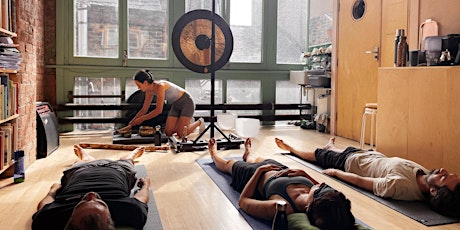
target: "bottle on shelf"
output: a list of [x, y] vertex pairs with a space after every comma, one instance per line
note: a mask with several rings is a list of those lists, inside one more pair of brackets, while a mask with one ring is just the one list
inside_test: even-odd
[[404, 29], [396, 29], [396, 34], [394, 44], [394, 64], [395, 68], [397, 66], [398, 46], [400, 40], [401, 34], [402, 33], [404, 33]]
[[284, 201], [277, 201], [276, 206], [276, 214], [273, 220], [272, 226], [272, 230], [287, 230], [288, 228], [288, 223], [286, 209], [286, 202]]
[[397, 55], [396, 66], [399, 67], [405, 67], [407, 62], [408, 45], [407, 44], [406, 37], [404, 33], [404, 30], [401, 30], [401, 33], [397, 48]]

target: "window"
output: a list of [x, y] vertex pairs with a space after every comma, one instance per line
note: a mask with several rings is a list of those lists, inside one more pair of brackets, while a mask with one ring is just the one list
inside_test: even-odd
[[74, 5], [75, 20], [74, 21], [74, 56], [79, 57], [91, 57], [114, 58], [118, 58], [118, 27], [119, 23], [118, 10], [118, 0], [94, 0], [90, 1], [84, 0], [75, 0]]
[[129, 35], [128, 40], [129, 42], [128, 57], [132, 59], [144, 59], [144, 58], [165, 60], [168, 59], [168, 30], [168, 0], [128, 0], [128, 25]]
[[[261, 82], [256, 80], [227, 80], [227, 104], [257, 104], [261, 103]], [[245, 111], [241, 110], [237, 110], [233, 112], [239, 115], [257, 115], [261, 114], [261, 111], [253, 110], [247, 110]]]
[[277, 38], [277, 47], [276, 60], [277, 64], [300, 64], [301, 62], [299, 57], [301, 53], [307, 51], [307, 42], [308, 26], [307, 22], [308, 18], [308, 0], [285, 0], [281, 1], [278, 1]]
[[[74, 82], [74, 95], [121, 95], [120, 78], [111, 78], [101, 77], [97, 78], [93, 77], [75, 77]], [[74, 112], [74, 116], [79, 117], [121, 117], [121, 112], [117, 110], [77, 110]], [[121, 98], [74, 98], [74, 104], [90, 104], [94, 105], [98, 104], [102, 105], [107, 104], [121, 104]], [[99, 124], [93, 123], [88, 124], [74, 124], [75, 129], [83, 130], [96, 129], [110, 129], [114, 127], [114, 124], [106, 123]]]
[[[91, 64], [110, 65], [141, 66], [152, 65], [164, 67], [171, 67], [179, 64], [169, 57], [173, 54], [170, 44], [170, 32], [174, 24], [173, 19], [183, 14], [178, 10], [187, 12], [198, 9], [204, 9], [211, 10], [213, 2], [208, 0], [187, 0], [181, 1], [155, 0], [73, 0], [73, 56], [70, 60], [79, 64], [87, 63]], [[299, 58], [301, 53], [307, 51], [308, 20], [309, 0], [285, 0], [281, 1], [245, 0], [215, 0], [216, 13], [226, 20], [230, 27], [234, 38], [233, 49], [229, 62], [240, 64], [260, 64], [266, 60], [268, 68], [287, 68], [275, 65], [296, 65], [301, 64]], [[80, 58], [103, 58], [107, 60], [96, 62]], [[266, 50], [262, 48], [276, 44], [276, 50], [270, 49]], [[268, 20], [266, 25], [264, 25], [264, 19]], [[135, 61], [127, 62], [127, 58]], [[263, 14], [273, 14], [268, 17]]]
[[[168, 59], [168, 38], [169, 29], [168, 25], [169, 21], [168, 0], [127, 0], [128, 10], [122, 13], [127, 15], [128, 21], [127, 25], [121, 24], [119, 18], [119, 11], [120, 9], [119, 0], [74, 0], [74, 56], [79, 57], [108, 58], [120, 58], [120, 47], [128, 47], [128, 57], [131, 59], [151, 59], [164, 60]], [[128, 31], [127, 45], [122, 43], [125, 41], [120, 38], [119, 31]]]
[[263, 0], [232, 0], [230, 3], [230, 25], [234, 39], [234, 43], [233, 52], [229, 62], [238, 63], [261, 63], [262, 59], [262, 32]]
[[[201, 9], [205, 9], [211, 11], [212, 11], [212, 1], [208, 0], [185, 0], [185, 12], [188, 12], [194, 10]], [[222, 16], [222, 1], [224, 0], [216, 0], [215, 3], [215, 12], [221, 16]]]
[[[207, 79], [191, 80], [189, 79], [185, 81], [185, 90], [189, 92], [192, 96], [194, 100], [195, 104], [211, 104], [211, 80]], [[215, 80], [214, 104], [222, 104], [222, 80]], [[207, 111], [195, 111], [195, 116], [209, 116], [211, 112]]]

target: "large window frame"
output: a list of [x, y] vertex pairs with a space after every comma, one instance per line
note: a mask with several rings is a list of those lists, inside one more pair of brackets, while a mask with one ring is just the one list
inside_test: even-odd
[[[120, 22], [127, 22], [118, 31], [120, 40], [119, 57], [114, 59], [73, 57], [73, 27], [74, 23], [73, 0], [69, 1], [56, 1], [56, 8], [56, 65], [46, 67], [56, 69], [56, 91], [58, 104], [66, 103], [68, 92], [74, 90], [74, 80], [75, 76], [96, 77], [116, 77], [121, 78], [121, 88], [125, 89], [126, 79], [132, 78], [133, 74], [140, 69], [149, 69], [153, 71], [156, 77], [164, 78], [184, 88], [186, 80], [209, 79], [209, 74], [199, 74], [185, 68], [176, 58], [171, 45], [171, 32], [175, 22], [185, 13], [185, 4], [181, 4], [178, 0], [168, 0], [169, 14], [168, 26], [169, 30], [168, 60], [130, 59], [123, 66], [123, 51], [128, 48], [128, 34], [127, 11], [119, 10]], [[304, 68], [303, 63], [293, 64], [276, 64], [277, 26], [277, 12], [278, 0], [263, 0], [262, 28], [261, 63], [229, 63], [216, 72], [216, 79], [222, 79], [223, 103], [227, 103], [227, 80], [253, 80], [260, 81], [261, 103], [276, 103], [276, 81], [289, 81], [289, 70], [300, 70]], [[221, 15], [226, 21], [230, 22], [229, 18], [230, 0], [221, 0], [223, 3]], [[118, 0], [120, 8], [128, 8], [127, 0]], [[273, 111], [264, 110], [262, 115], [274, 115]], [[295, 56], [300, 51], [295, 50]], [[311, 0], [306, 0], [310, 4]]]
[[[171, 33], [175, 23], [185, 12], [185, 0], [182, 5], [176, 0], [169, 0], [169, 4], [168, 47], [167, 46], [168, 58], [165, 60], [141, 59], [133, 59], [129, 58], [125, 62], [123, 56], [128, 48], [128, 0], [119, 0], [119, 8], [118, 12], [119, 22], [118, 33], [119, 39], [118, 58], [104, 58], [78, 57], [74, 56], [74, 48], [73, 44], [74, 34], [74, 21], [75, 17], [74, 10], [74, 0], [71, 1], [57, 1], [57, 7], [58, 11], [61, 9], [68, 13], [62, 16], [63, 20], [62, 27], [57, 29], [63, 31], [58, 33], [62, 35], [63, 39], [58, 39], [58, 47], [63, 47], [62, 60], [59, 64], [70, 65], [83, 65], [121, 67], [143, 67], [148, 66], [160, 68], [173, 68], [171, 69], [183, 68], [182, 64], [176, 58], [171, 45]], [[222, 69], [274, 70], [286, 70], [299, 69], [300, 64], [277, 64], [276, 59], [277, 17], [272, 17], [277, 14], [277, 1], [263, 1], [262, 16], [261, 57], [260, 63], [235, 63], [231, 62]], [[222, 0], [222, 9], [221, 16], [228, 22], [230, 22], [230, 0]]]

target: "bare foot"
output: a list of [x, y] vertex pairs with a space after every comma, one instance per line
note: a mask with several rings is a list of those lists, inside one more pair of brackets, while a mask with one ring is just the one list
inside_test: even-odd
[[134, 155], [133, 159], [135, 159], [140, 157], [144, 154], [146, 147], [144, 146], [140, 146], [142, 147], [139, 147], [134, 150], [133, 149]]
[[88, 162], [94, 160], [96, 159], [87, 153], [85, 151], [80, 145], [74, 145], [74, 152], [77, 157], [82, 161]]
[[245, 148], [245, 151], [242, 157], [244, 161], [246, 161], [248, 156], [251, 154], [251, 139], [249, 138], [247, 138], [244, 144]]
[[145, 146], [141, 146], [131, 151], [129, 155], [122, 157], [120, 157], [120, 159], [129, 160], [133, 161], [141, 156], [142, 156], [145, 151]]
[[208, 142], [208, 149], [211, 156], [213, 156], [217, 154], [217, 148], [216, 143], [214, 138], [211, 138]]
[[330, 150], [334, 149], [335, 147], [335, 137], [331, 137], [329, 141], [323, 148], [323, 149]]
[[292, 150], [291, 146], [287, 145], [289, 144], [284, 143], [284, 141], [278, 138], [275, 138], [275, 141], [278, 147], [283, 150], [290, 151], [291, 153], [291, 148]]
[[84, 151], [82, 147], [79, 145], [75, 145], [73, 146], [74, 148], [74, 153], [81, 161], [83, 158], [83, 151]]

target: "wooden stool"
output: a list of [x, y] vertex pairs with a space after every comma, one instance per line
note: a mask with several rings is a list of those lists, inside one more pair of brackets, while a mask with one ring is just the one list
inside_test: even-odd
[[377, 107], [377, 103], [366, 103], [365, 106], [363, 115], [362, 120], [361, 134], [360, 141], [360, 148], [363, 149], [365, 141], [366, 120], [367, 115], [371, 116], [371, 128], [370, 145], [371, 149], [375, 149], [374, 142], [374, 131], [376, 124]]

